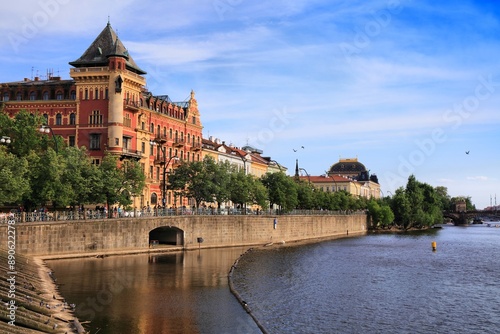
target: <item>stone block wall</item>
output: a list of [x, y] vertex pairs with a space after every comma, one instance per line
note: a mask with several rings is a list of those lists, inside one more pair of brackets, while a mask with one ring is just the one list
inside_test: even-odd
[[[258, 216], [254, 215], [244, 216], [185, 216], [128, 218], [79, 221], [21, 223], [15, 224], [16, 232], [16, 252], [27, 255], [89, 254], [127, 250], [134, 251], [143, 251], [149, 249], [149, 232], [157, 227], [166, 226], [175, 227], [182, 230], [183, 249], [194, 249], [200, 247], [220, 247], [260, 245], [269, 243], [288, 242], [345, 236], [360, 235], [367, 233], [367, 215], [357, 214], [355, 215], [322, 215], [300, 216]], [[7, 244], [7, 226], [3, 224], [0, 228], [0, 245]], [[199, 244], [197, 238], [203, 238], [203, 243]]]

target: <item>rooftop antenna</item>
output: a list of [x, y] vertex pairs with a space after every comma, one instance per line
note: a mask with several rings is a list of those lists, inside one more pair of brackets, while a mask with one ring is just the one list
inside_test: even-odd
[[34, 68], [32, 65], [31, 70], [31, 80], [33, 80], [33, 74]]

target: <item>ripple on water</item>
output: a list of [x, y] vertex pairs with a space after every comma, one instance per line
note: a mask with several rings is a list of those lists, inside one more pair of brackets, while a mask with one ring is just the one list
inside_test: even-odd
[[[244, 257], [234, 275], [234, 282], [242, 297], [250, 304], [255, 314], [271, 333], [276, 333], [442, 333], [446, 332], [469, 333], [496, 333], [500, 325], [500, 295], [498, 265], [494, 258], [488, 255], [500, 252], [500, 232], [492, 235], [487, 231], [476, 229], [460, 229], [451, 227], [443, 229], [438, 233], [403, 236], [378, 235], [324, 242], [316, 244], [254, 251]], [[438, 252], [431, 252], [431, 242], [438, 240]]]

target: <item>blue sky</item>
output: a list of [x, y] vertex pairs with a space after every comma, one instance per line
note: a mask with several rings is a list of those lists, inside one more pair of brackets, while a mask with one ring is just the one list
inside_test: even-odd
[[500, 114], [498, 110], [500, 99], [500, 7], [495, 1], [414, 1], [396, 0], [374, 1], [297, 0], [291, 1], [207, 0], [189, 1], [115, 0], [110, 1], [28, 0], [8, 3], [0, 12], [0, 82], [15, 81], [38, 74], [42, 77], [49, 68], [64, 78], [69, 78], [69, 62], [77, 59], [106, 25], [109, 15], [111, 24], [139, 66], [148, 72], [147, 79], [149, 90], [158, 95], [168, 94], [174, 101], [184, 101], [194, 89], [200, 107], [205, 137], [213, 136], [237, 146], [253, 145], [294, 172], [295, 160], [311, 175], [320, 175], [341, 158], [356, 158], [378, 177], [384, 194], [389, 195], [405, 184], [409, 175], [414, 174], [418, 180], [436, 186], [446, 186], [451, 196], [469, 196], [480, 209], [494, 203], [496, 194], [500, 205]]

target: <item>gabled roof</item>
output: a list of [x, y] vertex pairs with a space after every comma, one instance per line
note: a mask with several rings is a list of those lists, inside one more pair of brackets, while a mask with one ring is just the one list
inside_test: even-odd
[[108, 57], [113, 56], [118, 56], [126, 59], [127, 69], [141, 75], [146, 74], [146, 72], [139, 68], [124, 46], [111, 26], [109, 21], [106, 26], [93, 42], [87, 49], [80, 58], [68, 63], [75, 67], [93, 67], [108, 66]]

